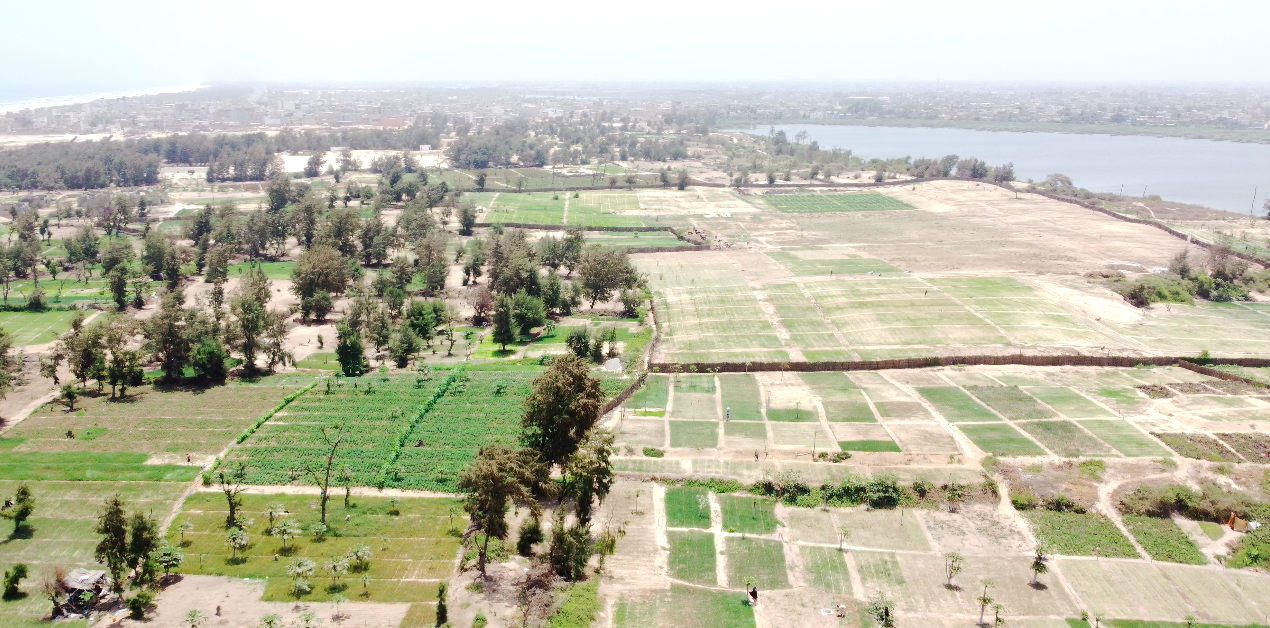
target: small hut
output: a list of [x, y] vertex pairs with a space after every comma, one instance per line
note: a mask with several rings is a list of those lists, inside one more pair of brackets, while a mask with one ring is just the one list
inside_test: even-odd
[[105, 570], [89, 570], [81, 568], [76, 568], [68, 573], [63, 582], [67, 596], [67, 607], [73, 611], [82, 613], [91, 609], [108, 585], [110, 581]]

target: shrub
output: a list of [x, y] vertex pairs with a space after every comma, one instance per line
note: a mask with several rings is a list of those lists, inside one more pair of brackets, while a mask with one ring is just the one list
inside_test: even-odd
[[19, 587], [21, 580], [28, 576], [28, 565], [21, 563], [17, 563], [11, 570], [4, 572], [3, 581], [3, 592], [2, 597], [6, 600], [16, 599], [22, 596]]
[[544, 537], [538, 518], [531, 516], [521, 528], [519, 534], [516, 545], [518, 554], [525, 557], [529, 557], [533, 555], [533, 545], [542, 541]]
[[658, 458], [664, 457], [664, 453], [663, 450], [657, 448], [645, 447], [643, 450], [643, 455], [647, 457]]
[[1033, 494], [1029, 492], [1021, 492], [1011, 496], [1011, 502], [1016, 510], [1031, 510], [1038, 507], [1040, 500]]
[[129, 610], [129, 618], [135, 620], [144, 620], [146, 611], [152, 606], [153, 596], [149, 591], [142, 590], [134, 597], [128, 599], [126, 603]]

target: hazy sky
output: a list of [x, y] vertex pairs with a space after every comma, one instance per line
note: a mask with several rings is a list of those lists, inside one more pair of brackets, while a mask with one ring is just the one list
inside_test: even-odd
[[212, 81], [518, 81], [825, 82], [930, 81], [1089, 82], [1270, 84], [1270, 48], [1266, 42], [1270, 0], [1187, 1], [1057, 0], [900, 1], [698, 2], [690, 0], [511, 2], [360, 1], [0, 0], [0, 23], [5, 24], [0, 89], [77, 85], [120, 87], [162, 86]]

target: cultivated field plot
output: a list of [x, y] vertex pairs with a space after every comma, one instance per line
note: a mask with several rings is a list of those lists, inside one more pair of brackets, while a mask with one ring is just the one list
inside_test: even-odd
[[[488, 223], [517, 223], [547, 225], [558, 225], [563, 223], [564, 213], [565, 195], [548, 193], [528, 193], [522, 194], [500, 193], [483, 219]], [[552, 198], [559, 195], [558, 199]]]
[[853, 193], [818, 194], [780, 194], [764, 195], [761, 199], [778, 211], [789, 213], [815, 213], [911, 210], [913, 206], [890, 196], [875, 192], [857, 192]]
[[1036, 538], [1054, 553], [1069, 556], [1088, 556], [1138, 558], [1139, 553], [1108, 517], [1095, 513], [1080, 514], [1071, 512], [1056, 512], [1045, 510], [1036, 510], [1023, 513], [1031, 524]]
[[1108, 327], [1125, 336], [1142, 343], [1154, 351], [1169, 355], [1194, 355], [1206, 350], [1216, 355], [1266, 355], [1270, 350], [1270, 340], [1266, 337], [1270, 328], [1270, 316], [1256, 304], [1197, 302], [1195, 305], [1172, 304], [1167, 310], [1152, 310], [1146, 313], [1141, 324], [1125, 324], [1109, 323]]
[[625, 593], [616, 601], [613, 620], [615, 628], [643, 628], [649, 626], [663, 626], [669, 628], [697, 628], [703, 626], [722, 628], [753, 628], [755, 624], [753, 608], [746, 604], [746, 596], [738, 591], [727, 591], [702, 589], [672, 584], [667, 591], [658, 592], [652, 591], [644, 595]]
[[666, 231], [640, 232], [618, 232], [588, 232], [585, 237], [588, 243], [599, 244], [606, 247], [632, 249], [656, 247], [665, 248], [680, 248], [692, 246], [690, 242], [678, 238]]
[[704, 532], [682, 531], [671, 530], [666, 533], [670, 545], [669, 560], [669, 574], [671, 578], [694, 584], [714, 586], [717, 582], [714, 536]]
[[322, 436], [322, 428], [332, 430], [342, 422], [348, 428], [336, 456], [335, 468], [348, 470], [357, 485], [373, 485], [382, 468], [396, 451], [399, 436], [444, 378], [438, 374], [418, 388], [414, 376], [343, 378], [338, 385], [317, 387], [296, 399], [284, 410], [276, 414], [250, 437], [231, 451], [227, 462], [243, 461], [249, 465], [249, 484], [286, 484], [296, 481], [307, 483], [313, 482], [302, 473], [303, 465], [318, 463], [329, 450]]
[[[93, 551], [101, 536], [95, 533], [96, 520], [106, 497], [118, 495], [128, 512], [154, 513], [161, 518], [174, 507], [197, 474], [197, 467], [169, 467], [144, 464], [133, 455], [105, 454], [108, 458], [84, 459], [85, 454], [64, 454], [71, 457], [43, 467], [32, 465], [26, 454], [19, 454], [20, 461], [0, 452], [0, 495], [11, 496], [21, 481], [29, 487], [36, 501], [36, 514], [27, 522], [29, 533], [10, 537], [11, 523], [0, 524], [6, 537], [0, 545], [0, 565], [7, 569], [15, 563], [27, 563], [31, 576], [21, 584], [27, 596], [23, 599], [0, 602], [0, 627], [9, 628], [49, 625], [40, 618], [48, 616], [49, 602], [38, 590], [38, 577], [54, 567], [99, 569]], [[55, 454], [37, 454], [45, 464]], [[83, 481], [90, 475], [104, 480]], [[150, 478], [161, 479], [165, 481], [135, 481]]]
[[1131, 515], [1126, 515], [1122, 519], [1132, 535], [1154, 560], [1205, 566], [1209, 562], [1196, 545], [1178, 525], [1171, 518], [1159, 518]]
[[569, 198], [569, 209], [565, 224], [595, 227], [634, 227], [645, 226], [644, 218], [639, 213], [640, 208], [636, 193], [628, 190], [619, 191], [599, 191], [579, 192], [577, 198]]
[[[369, 576], [365, 589], [371, 602], [414, 602], [435, 600], [438, 581], [448, 579], [454, 567], [459, 540], [451, 530], [462, 530], [466, 523], [465, 515], [454, 516], [451, 524], [451, 509], [462, 512], [460, 500], [412, 498], [396, 499], [394, 515], [388, 498], [356, 497], [346, 510], [341, 500], [333, 499], [328, 506], [328, 533], [322, 541], [309, 532], [319, 521], [320, 511], [314, 508], [316, 496], [244, 494], [242, 514], [252, 520], [245, 530], [249, 538], [248, 548], [237, 552], [237, 560], [231, 560], [231, 552], [225, 545], [225, 497], [218, 492], [197, 492], [188, 498], [176, 520], [192, 522], [194, 530], [185, 533], [185, 556], [203, 558], [185, 561], [179, 571], [183, 573], [269, 579], [263, 599], [277, 601], [293, 600], [288, 565], [299, 558], [309, 558], [319, 566], [311, 581], [313, 591], [299, 599], [320, 602], [340, 593], [351, 599], [363, 593], [362, 574]], [[328, 559], [343, 556], [359, 545], [367, 545], [373, 554], [365, 571], [349, 572], [336, 583], [320, 569]], [[269, 534], [268, 508], [281, 503], [287, 514], [280, 519], [296, 522], [307, 534], [289, 541], [283, 551], [281, 537]], [[175, 525], [168, 533], [168, 541], [178, 546], [181, 537]]]
[[0, 313], [0, 326], [12, 336], [13, 345], [19, 346], [45, 344], [54, 341], [59, 336], [69, 330], [71, 320], [76, 312], [70, 311], [58, 311], [36, 312], [6, 312]]
[[796, 249], [787, 249], [766, 254], [775, 261], [796, 276], [842, 275], [865, 274], [896, 276], [900, 274], [900, 270], [880, 260], [868, 259], [835, 251], [819, 249], [808, 250]]
[[728, 536], [726, 540], [726, 550], [728, 554], [728, 583], [732, 585], [745, 583], [748, 578], [752, 578], [755, 584], [762, 590], [783, 589], [789, 587], [782, 542], [748, 537]]
[[395, 463], [386, 469], [388, 485], [403, 488], [456, 492], [458, 475], [475, 456], [481, 446], [496, 441], [514, 445], [519, 431], [524, 399], [529, 395], [537, 372], [485, 371], [471, 370], [458, 375], [442, 399], [417, 422], [407, 437]]
[[1199, 621], [1240, 625], [1265, 619], [1255, 609], [1250, 607], [1223, 573], [1205, 568], [1134, 562], [1061, 559], [1058, 564], [1075, 591], [1088, 606], [1107, 617], [1176, 622], [1180, 616], [1194, 615]]
[[[234, 382], [214, 387], [158, 391], [150, 387], [131, 388], [127, 398], [111, 400], [108, 394], [85, 394], [77, 400], [75, 412], [68, 412], [65, 404], [58, 402], [46, 404], [8, 432], [6, 436], [24, 439], [14, 450], [24, 452], [86, 451], [93, 452], [114, 451], [165, 454], [174, 461], [185, 462], [185, 454], [214, 455], [232, 442], [235, 436], [281, 402], [284, 397], [313, 382], [312, 375], [290, 374], [262, 378], [253, 383]], [[74, 433], [74, 438], [67, 438], [68, 430]]]
[[649, 214], [676, 214], [680, 215], [695, 214], [728, 214], [734, 212], [757, 212], [759, 208], [731, 190], [715, 188], [690, 188], [684, 191], [668, 189], [640, 189], [636, 191], [641, 210]]

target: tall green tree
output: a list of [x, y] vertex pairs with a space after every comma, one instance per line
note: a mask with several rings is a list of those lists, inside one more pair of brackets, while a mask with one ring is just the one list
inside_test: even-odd
[[593, 503], [597, 500], [602, 502], [609, 492], [613, 482], [611, 458], [614, 452], [614, 437], [611, 432], [601, 429], [591, 429], [579, 446], [567, 459], [563, 467], [564, 493], [574, 500], [576, 514], [579, 522], [585, 524], [590, 523]]
[[499, 442], [481, 448], [459, 479], [458, 488], [465, 493], [464, 508], [470, 518], [468, 536], [481, 535], [477, 540], [478, 568], [482, 577], [486, 577], [486, 564], [490, 539], [504, 539], [508, 530], [506, 519], [507, 512], [512, 502], [528, 503], [532, 497], [528, 488], [517, 475], [517, 469], [523, 469], [524, 456]]
[[513, 323], [513, 300], [505, 295], [500, 295], [497, 299], [494, 307], [492, 340], [496, 343], [501, 345], [503, 351], [506, 351], [507, 344], [515, 342], [516, 334]]
[[512, 316], [514, 325], [521, 336], [529, 336], [533, 328], [544, 324], [546, 320], [546, 311], [542, 299], [537, 297], [528, 295], [525, 291], [521, 290], [513, 297], [513, 309]]
[[588, 362], [571, 354], [564, 354], [554, 358], [546, 370], [534, 380], [531, 393], [525, 402], [525, 409], [522, 419], [522, 442], [528, 448], [538, 452], [544, 462], [550, 465], [562, 463], [577, 450], [579, 445], [599, 419], [604, 397], [599, 380], [591, 376]]
[[366, 361], [360, 335], [357, 331], [343, 321], [337, 323], [337, 337], [336, 356], [344, 375], [352, 377], [359, 376], [365, 373], [369, 368]]
[[111, 576], [111, 588], [116, 594], [121, 595], [124, 587], [124, 577], [128, 569], [129, 550], [127, 522], [123, 504], [118, 495], [106, 499], [103, 510], [99, 515], [95, 529], [96, 533], [102, 536], [93, 553], [98, 563], [104, 563]]
[[138, 584], [145, 584], [153, 581], [154, 575], [154, 564], [151, 560], [151, 554], [158, 548], [160, 540], [159, 531], [157, 522], [143, 513], [137, 512], [132, 515], [129, 528], [128, 559], [128, 566], [134, 570], [134, 582]]

